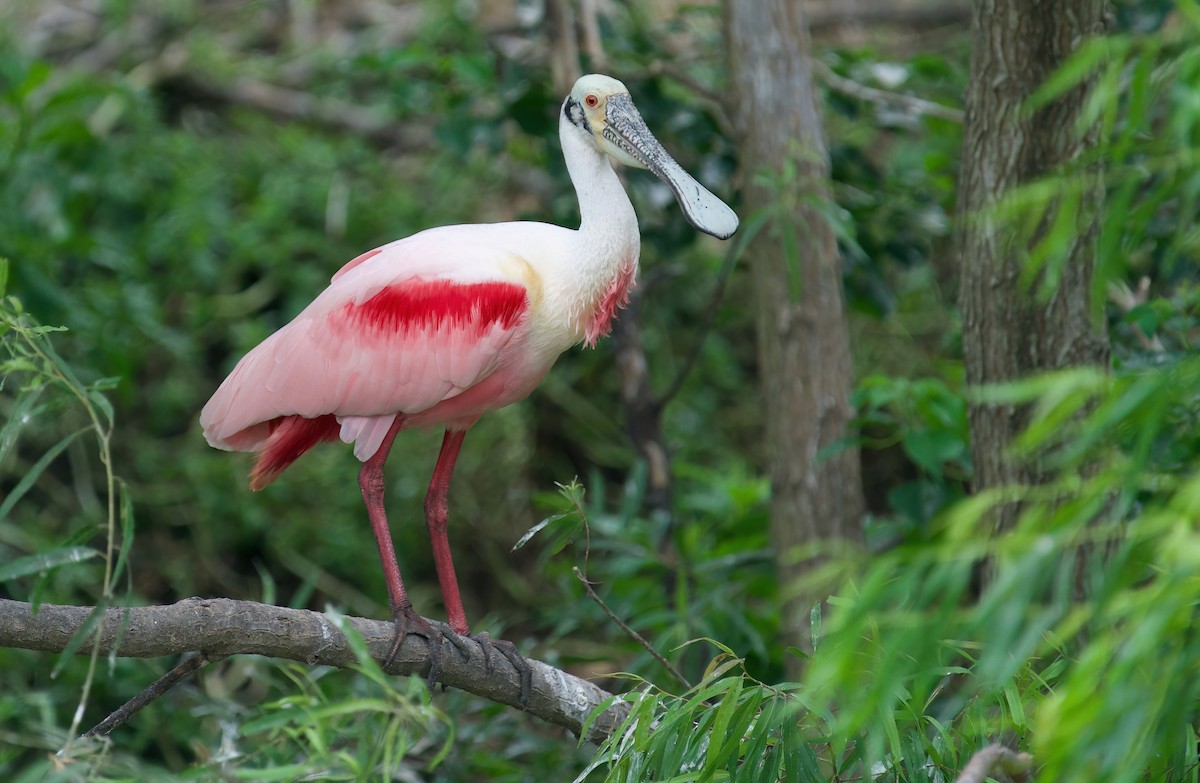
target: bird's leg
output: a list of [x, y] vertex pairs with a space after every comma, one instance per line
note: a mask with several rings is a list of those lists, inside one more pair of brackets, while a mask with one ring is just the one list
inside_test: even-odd
[[385, 486], [383, 476], [383, 469], [393, 442], [403, 423], [404, 416], [398, 413], [376, 453], [365, 461], [359, 475], [359, 484], [377, 543], [387, 586], [395, 630], [395, 635], [383, 665], [388, 666], [394, 659], [406, 635], [411, 632], [426, 638], [429, 643], [431, 659], [429, 682], [434, 682], [441, 668], [441, 634], [414, 611], [401, 577], [384, 507]]
[[512, 664], [518, 673], [521, 684], [520, 704], [528, 708], [531, 685], [531, 668], [511, 642], [499, 640], [492, 641], [485, 632], [471, 638], [458, 586], [448, 539], [448, 492], [454, 468], [466, 431], [447, 429], [424, 504], [436, 569], [441, 587], [449, 625], [456, 634], [470, 638], [480, 644], [486, 659], [488, 673], [492, 670], [491, 650], [496, 650]]
[[466, 431], [447, 429], [424, 503], [425, 514], [431, 541], [435, 565], [444, 600], [448, 623], [455, 633], [465, 637], [470, 633], [458, 586], [448, 539], [448, 492], [453, 471]]

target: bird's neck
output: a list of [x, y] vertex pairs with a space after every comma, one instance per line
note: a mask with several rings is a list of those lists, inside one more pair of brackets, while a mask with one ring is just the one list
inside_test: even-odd
[[570, 124], [564, 120], [559, 130], [568, 171], [577, 194], [581, 217], [580, 232], [591, 237], [637, 237], [638, 229], [636, 215], [627, 194], [608, 157], [586, 142]]
[[640, 247], [640, 238], [636, 215], [625, 189], [607, 157], [581, 137], [574, 128], [564, 121], [560, 128], [564, 157], [579, 201], [581, 224], [576, 236], [576, 249], [571, 260], [574, 292], [585, 340], [593, 345], [598, 337], [608, 333], [617, 309], [624, 306], [635, 278]]

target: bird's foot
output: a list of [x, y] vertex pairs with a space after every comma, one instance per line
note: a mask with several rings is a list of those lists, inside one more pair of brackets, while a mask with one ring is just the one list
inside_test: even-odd
[[485, 657], [487, 674], [491, 674], [494, 669], [494, 664], [492, 655], [493, 651], [505, 658], [514, 668], [518, 674], [520, 683], [520, 693], [519, 702], [522, 709], [529, 709], [532, 684], [532, 670], [528, 662], [518, 651], [516, 647], [512, 642], [504, 640], [493, 640], [485, 631], [478, 634], [468, 637], [480, 645]]
[[395, 633], [392, 643], [383, 663], [385, 669], [393, 662], [406, 636], [410, 634], [422, 637], [426, 640], [430, 655], [430, 668], [426, 679], [428, 687], [433, 690], [437, 682], [443, 666], [443, 657], [444, 641], [449, 641], [465, 659], [470, 654], [463, 639], [451, 631], [439, 629], [420, 616], [410, 606], [393, 609], [393, 618]]

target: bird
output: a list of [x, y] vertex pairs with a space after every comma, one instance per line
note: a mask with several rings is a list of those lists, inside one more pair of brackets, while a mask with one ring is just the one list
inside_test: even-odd
[[[339, 440], [350, 445], [361, 464], [358, 483], [378, 548], [388, 590], [394, 634], [384, 665], [390, 664], [408, 633], [424, 637], [431, 648], [430, 684], [436, 680], [443, 637], [464, 650], [456, 636], [474, 638], [488, 649], [498, 649], [521, 673], [522, 703], [528, 704], [530, 668], [510, 643], [470, 634], [454, 570], [448, 538], [448, 491], [466, 431], [484, 414], [522, 400], [537, 387], [561, 353], [578, 344], [593, 346], [609, 332], [617, 313], [627, 302], [638, 271], [640, 236], [636, 213], [612, 162], [649, 170], [669, 186], [688, 221], [699, 231], [725, 240], [739, 227], [736, 213], [677, 164], [650, 132], [622, 82], [603, 74], [580, 76], [562, 104], [558, 119], [562, 153], [579, 202], [579, 229], [529, 221], [438, 226], [362, 253], [340, 268], [323, 291], [291, 321], [246, 353], [204, 406], [199, 419], [207, 443], [221, 450], [258, 452], [250, 477], [250, 489], [262, 490], [303, 454], [320, 443]], [[451, 635], [436, 629], [414, 610], [400, 574], [384, 506], [384, 467], [397, 434], [408, 429], [441, 426], [445, 431], [423, 507]]]

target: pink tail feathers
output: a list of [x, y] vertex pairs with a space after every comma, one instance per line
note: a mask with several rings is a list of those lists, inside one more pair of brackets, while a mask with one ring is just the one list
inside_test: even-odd
[[257, 491], [272, 483], [282, 472], [304, 453], [319, 443], [338, 439], [340, 426], [332, 413], [313, 418], [307, 418], [297, 415], [282, 417], [270, 422], [271, 432], [250, 475], [250, 489]]

